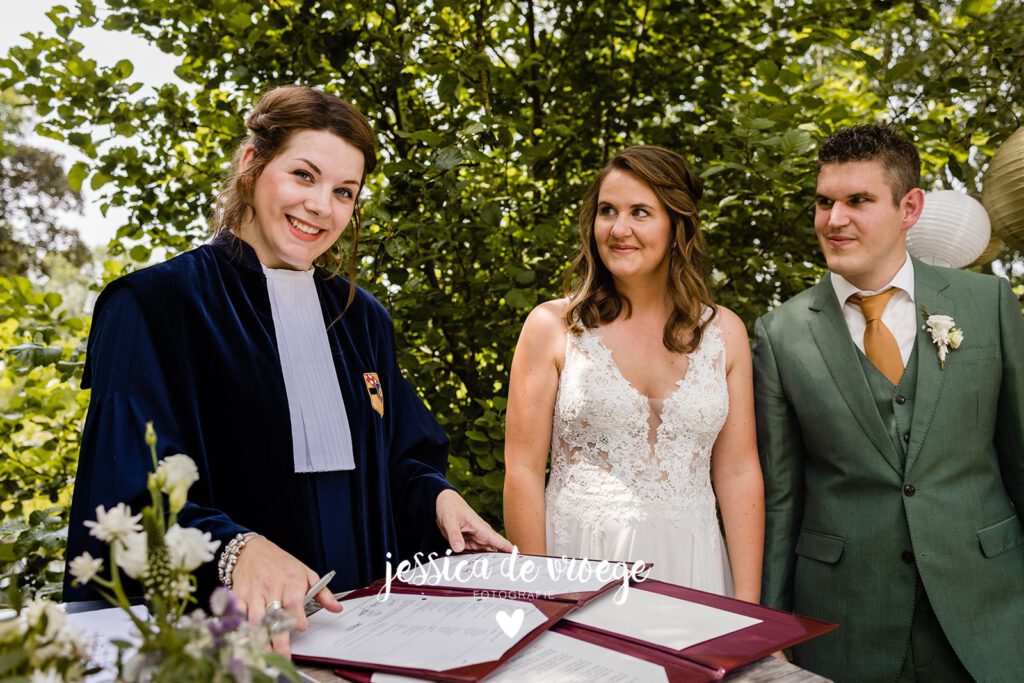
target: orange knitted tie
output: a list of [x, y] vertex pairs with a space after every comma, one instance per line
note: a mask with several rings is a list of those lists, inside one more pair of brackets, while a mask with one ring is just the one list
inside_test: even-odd
[[866, 356], [894, 385], [898, 384], [904, 371], [902, 359], [898, 343], [889, 328], [882, 322], [881, 317], [889, 300], [897, 293], [898, 289], [891, 288], [881, 293], [869, 296], [853, 295], [848, 300], [860, 307], [867, 324], [864, 336], [864, 345]]

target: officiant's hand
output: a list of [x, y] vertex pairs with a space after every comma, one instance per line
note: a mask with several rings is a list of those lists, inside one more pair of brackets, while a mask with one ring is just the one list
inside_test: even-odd
[[514, 546], [509, 541], [493, 530], [489, 524], [480, 517], [456, 491], [449, 488], [438, 495], [436, 502], [436, 520], [439, 528], [454, 552], [460, 552], [465, 549], [511, 552]]
[[[232, 589], [252, 624], [259, 625], [271, 604], [276, 601], [281, 603], [281, 608], [293, 621], [293, 629], [304, 630], [309, 626], [304, 607], [305, 592], [320, 579], [316, 572], [269, 540], [260, 535], [250, 539], [238, 556], [237, 562], [232, 573]], [[324, 608], [332, 612], [340, 612], [342, 608], [329, 589], [325, 588], [314, 597]], [[272, 640], [272, 650], [290, 658], [289, 633], [285, 631], [274, 636]]]

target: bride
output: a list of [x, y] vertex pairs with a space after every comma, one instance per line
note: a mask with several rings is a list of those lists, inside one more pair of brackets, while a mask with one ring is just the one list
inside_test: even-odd
[[[763, 482], [757, 456], [754, 422], [751, 359], [745, 326], [733, 312], [714, 304], [705, 280], [708, 259], [695, 208], [704, 187], [681, 156], [656, 146], [636, 146], [618, 153], [584, 194], [580, 215], [581, 250], [567, 276], [568, 297], [538, 305], [524, 323], [512, 365], [507, 413], [504, 508], [507, 536], [524, 553], [653, 562], [650, 577], [753, 602], [759, 602], [764, 523]], [[716, 495], [727, 542], [723, 543], [716, 507]], [[550, 450], [550, 477], [545, 491], [545, 473]]]

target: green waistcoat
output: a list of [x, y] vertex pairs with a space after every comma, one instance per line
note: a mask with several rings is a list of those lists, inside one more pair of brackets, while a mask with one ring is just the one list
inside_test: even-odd
[[873, 398], [894, 450], [899, 456], [901, 464], [905, 465], [907, 451], [910, 439], [910, 426], [913, 419], [915, 391], [917, 381], [916, 342], [898, 386], [894, 386], [863, 353], [858, 353], [859, 358]]

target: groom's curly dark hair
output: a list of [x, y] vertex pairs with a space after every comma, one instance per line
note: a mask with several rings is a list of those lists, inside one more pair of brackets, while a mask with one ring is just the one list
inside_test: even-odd
[[818, 167], [828, 164], [864, 161], [880, 161], [887, 172], [894, 203], [898, 204], [906, 193], [920, 185], [920, 160], [917, 150], [911, 142], [902, 136], [898, 128], [890, 124], [868, 124], [838, 129], [823, 143], [818, 152]]

